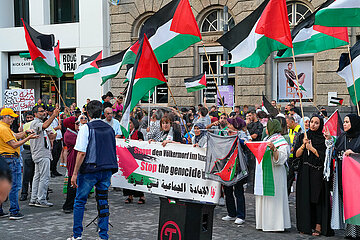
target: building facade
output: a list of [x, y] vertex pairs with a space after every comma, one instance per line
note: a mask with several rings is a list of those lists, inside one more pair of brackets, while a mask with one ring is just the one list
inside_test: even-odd
[[[89, 76], [75, 82], [73, 79], [74, 71], [82, 60], [98, 51], [103, 50], [104, 55], [110, 55], [110, 50], [109, 46], [110, 40], [109, 3], [105, 1], [91, 0], [70, 0], [66, 1], [58, 0], [15, 0], [11, 1], [2, 1], [0, 9], [0, 72], [1, 80], [0, 89], [2, 93], [6, 89], [16, 88], [35, 89], [35, 98], [41, 98], [46, 101], [50, 98], [55, 102], [60, 102], [59, 95], [49, 76], [38, 74], [34, 72], [30, 59], [26, 59], [19, 57], [19, 53], [28, 52], [27, 46], [25, 40], [25, 34], [22, 26], [21, 17], [27, 22], [36, 30], [44, 34], [54, 34], [56, 39], [60, 41], [60, 66], [65, 74], [59, 79], [53, 79], [60, 90], [62, 96], [68, 106], [74, 102], [81, 106], [84, 104], [87, 98], [94, 99], [100, 99], [103, 92], [108, 90], [106, 85], [104, 88], [100, 87], [101, 79], [97, 76]], [[3, 105], [3, 97], [1, 93], [0, 104]]]
[[[204, 96], [210, 104], [215, 103], [215, 89], [214, 78], [219, 86], [225, 85], [223, 64], [224, 64], [223, 48], [216, 41], [223, 33], [224, 18], [227, 18], [229, 29], [241, 21], [261, 4], [262, 0], [190, 0], [192, 8], [203, 38], [203, 42], [195, 44], [166, 62], [162, 66], [172, 91], [179, 106], [192, 106], [203, 102]], [[252, 69], [236, 67], [228, 69], [228, 79], [227, 84], [232, 86], [234, 90], [234, 100], [236, 105], [248, 105], [261, 104], [262, 94], [283, 104], [298, 96], [292, 87], [286, 82], [285, 69], [294, 70], [294, 66], [290, 65], [293, 59], [275, 59], [275, 52], [261, 67]], [[306, 86], [305, 101], [305, 106], [319, 105], [327, 106], [329, 96], [336, 96], [344, 99], [344, 105], [351, 106], [350, 100], [345, 81], [336, 74], [341, 53], [346, 52], [348, 47], [343, 47], [315, 54], [309, 54], [297, 57], [296, 56], [298, 75], [303, 77], [304, 82], [303, 86]], [[137, 40], [140, 29], [145, 20], [171, 0], [129, 0], [127, 1], [120, 1], [119, 5], [110, 7], [110, 15], [111, 33], [110, 37], [111, 55], [124, 50]], [[306, 17], [322, 4], [326, 0], [297, 0], [295, 1], [287, 1], [289, 21], [291, 27], [295, 26], [298, 22]], [[207, 74], [207, 90], [187, 94], [184, 84], [184, 78], [189, 78], [204, 72]], [[159, 86], [154, 94], [152, 101], [160, 105], [174, 105], [166, 86]], [[120, 92], [124, 89], [125, 69], [120, 72], [117, 78], [110, 80], [111, 92]], [[349, 34], [351, 45], [355, 43], [360, 32], [357, 28], [349, 28]], [[224, 6], [228, 6], [228, 17], [224, 16]], [[212, 73], [209, 64], [212, 68]]]

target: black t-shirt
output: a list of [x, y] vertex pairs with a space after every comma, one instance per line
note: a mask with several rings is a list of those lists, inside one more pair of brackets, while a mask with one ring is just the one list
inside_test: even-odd
[[252, 139], [255, 141], [261, 141], [262, 134], [263, 130], [263, 125], [259, 122], [261, 121], [256, 121], [258, 122], [253, 122], [249, 124], [248, 124], [247, 128], [249, 132], [250, 135], [256, 134], [258, 135], [256, 139]]

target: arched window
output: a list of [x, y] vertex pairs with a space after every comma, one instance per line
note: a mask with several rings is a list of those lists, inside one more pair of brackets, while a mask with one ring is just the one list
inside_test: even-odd
[[[224, 19], [224, 14], [223, 10], [219, 9], [209, 12], [204, 19], [201, 24], [201, 32], [208, 32], [223, 31]], [[235, 22], [233, 18], [229, 12], [228, 17], [228, 22], [229, 30], [235, 26]]]
[[312, 12], [312, 10], [305, 4], [301, 2], [291, 2], [287, 4], [288, 17], [290, 26], [290, 27], [294, 27], [296, 25], [302, 20], [309, 16]]

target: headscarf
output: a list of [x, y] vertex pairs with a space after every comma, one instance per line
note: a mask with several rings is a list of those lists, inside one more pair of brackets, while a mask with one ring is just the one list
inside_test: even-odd
[[201, 123], [197, 123], [193, 126], [196, 127], [198, 127], [200, 130], [200, 135], [196, 136], [195, 134], [195, 144], [199, 142], [202, 137], [206, 135], [207, 131], [205, 129], [205, 125]]
[[246, 122], [240, 117], [235, 117], [237, 118], [227, 118], [227, 121], [234, 126], [234, 128], [240, 131], [241, 130], [246, 126]]
[[349, 114], [345, 117], [348, 117], [350, 119], [351, 127], [346, 133], [346, 137], [351, 138], [355, 138], [359, 136], [360, 134], [360, 117], [355, 114]]
[[300, 125], [302, 129], [304, 132], [308, 130], [305, 129], [305, 121], [309, 120], [310, 122], [310, 118], [306, 116], [303, 118], [301, 118], [300, 123]]
[[311, 143], [315, 149], [319, 152], [321, 151], [325, 151], [326, 148], [325, 143], [325, 137], [324, 137], [322, 132], [324, 124], [324, 121], [322, 117], [316, 114], [311, 117], [310, 121], [314, 118], [316, 117], [319, 118], [320, 122], [319, 128], [315, 131], [312, 131], [309, 127], [309, 129], [307, 132], [307, 136], [310, 141], [311, 139]]
[[276, 119], [269, 119], [267, 123], [267, 125], [268, 135], [271, 136], [275, 134], [276, 133], [281, 133], [282, 129], [280, 121]]
[[79, 125], [80, 127], [84, 125], [84, 124], [81, 123], [81, 117], [86, 117], [86, 116], [82, 114], [78, 117], [77, 121], [79, 121]]
[[63, 120], [64, 127], [71, 129], [71, 130], [76, 131], [75, 128], [76, 117], [72, 116], [70, 117], [69, 117]]
[[139, 123], [134, 117], [130, 117], [130, 121], [132, 122], [134, 126], [134, 130], [137, 130], [139, 127]]

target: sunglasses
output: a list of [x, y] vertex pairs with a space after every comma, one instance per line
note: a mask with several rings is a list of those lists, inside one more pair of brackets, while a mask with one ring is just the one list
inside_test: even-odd
[[38, 112], [45, 112], [45, 110], [38, 110]]

